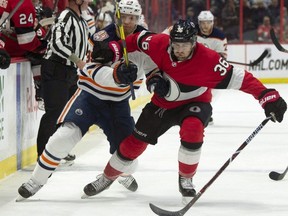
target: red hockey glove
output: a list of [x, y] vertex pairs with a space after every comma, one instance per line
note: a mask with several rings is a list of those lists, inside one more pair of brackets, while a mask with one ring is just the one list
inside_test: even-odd
[[9, 67], [11, 62], [11, 58], [7, 51], [4, 49], [5, 45], [5, 39], [2, 37], [0, 37], [0, 67], [1, 69], [5, 69]]
[[119, 61], [122, 57], [123, 56], [121, 46], [115, 41], [111, 41], [108, 43], [110, 50], [113, 52], [114, 56], [113, 54], [113, 59], [112, 61], [114, 62]]
[[130, 62], [128, 65], [128, 66], [124, 63], [117, 64], [114, 69], [113, 71], [113, 75], [114, 81], [118, 84], [122, 84], [129, 85], [129, 84], [134, 82], [137, 78], [137, 75], [138, 69], [136, 65]]
[[170, 87], [169, 82], [162, 77], [159, 70], [159, 72], [158, 72], [147, 77], [146, 81], [146, 85], [148, 90], [151, 94], [153, 92], [155, 93], [160, 97], [164, 97], [168, 94]]
[[92, 54], [91, 55], [91, 60], [94, 62], [104, 63], [103, 64], [113, 61], [111, 62], [115, 62], [121, 59], [122, 57], [122, 50], [119, 44], [115, 41], [106, 42], [104, 41], [94, 41], [94, 45]]
[[274, 123], [276, 119], [276, 121], [281, 122], [283, 119], [284, 113], [286, 112], [287, 108], [287, 104], [275, 89], [267, 89], [263, 91], [259, 97], [259, 102], [265, 111], [265, 114], [267, 117], [271, 115], [271, 113], [273, 113], [275, 117], [275, 120], [273, 117], [272, 120]]

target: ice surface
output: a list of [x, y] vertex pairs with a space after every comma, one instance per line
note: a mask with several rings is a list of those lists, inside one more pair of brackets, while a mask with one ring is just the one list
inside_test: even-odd
[[[178, 191], [178, 166], [177, 159], [179, 144], [178, 127], [174, 127], [159, 139], [159, 143], [155, 146], [149, 146], [145, 153], [139, 158], [139, 166], [137, 171], [134, 175], [138, 182], [139, 188], [137, 192], [130, 192], [117, 182], [113, 183], [110, 189], [94, 197], [85, 200], [81, 199], [84, 186], [95, 179], [96, 175], [100, 174], [110, 157], [108, 143], [101, 130], [93, 131], [86, 135], [73, 151], [77, 154], [77, 158], [74, 165], [70, 167], [60, 167], [52, 176], [44, 187], [34, 196], [23, 202], [15, 202], [18, 187], [29, 179], [34, 166], [21, 170], [0, 181], [0, 216], [12, 215], [17, 216], [73, 216], [144, 216], [155, 215], [149, 208], [150, 202], [168, 210], [178, 210], [182, 208], [180, 193]], [[287, 114], [282, 124], [270, 122], [260, 132], [207, 190], [185, 215], [206, 216], [288, 216], [288, 175], [281, 181], [272, 181], [268, 175], [271, 170], [283, 172], [288, 164], [288, 120]], [[264, 112], [258, 103], [253, 97], [242, 92], [231, 90], [222, 90], [217, 92], [213, 105], [214, 109], [214, 125], [207, 127], [199, 168], [194, 180], [197, 190], [201, 189], [213, 176], [226, 161], [265, 118]], [[276, 88], [288, 102], [288, 84], [275, 84], [266, 86]], [[133, 115], [137, 118], [141, 112], [141, 108], [133, 110]]]

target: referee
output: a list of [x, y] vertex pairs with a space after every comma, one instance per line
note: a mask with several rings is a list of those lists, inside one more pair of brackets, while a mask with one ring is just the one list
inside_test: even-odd
[[45, 105], [45, 113], [41, 119], [37, 139], [37, 151], [38, 157], [41, 155], [49, 138], [56, 130], [56, 123], [58, 118], [67, 102], [77, 89], [77, 80], [78, 82], [77, 68], [83, 69], [88, 47], [88, 27], [86, 22], [81, 15], [83, 11], [88, 9], [88, 4], [92, 0], [69, 0], [67, 8], [56, 18], [54, 26], [52, 28], [51, 38], [48, 45], [41, 67], [41, 79], [43, 91], [43, 97]]

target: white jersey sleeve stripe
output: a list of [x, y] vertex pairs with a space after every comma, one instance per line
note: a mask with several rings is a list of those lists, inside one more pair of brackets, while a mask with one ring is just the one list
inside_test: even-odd
[[241, 88], [244, 78], [245, 74], [245, 70], [241, 68], [234, 67], [233, 70], [233, 72], [229, 83], [227, 87], [227, 89], [232, 89], [239, 90]]

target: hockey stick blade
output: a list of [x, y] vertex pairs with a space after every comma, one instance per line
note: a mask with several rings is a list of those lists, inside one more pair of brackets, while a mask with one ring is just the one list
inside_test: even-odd
[[151, 209], [156, 215], [163, 216], [181, 216], [185, 214], [184, 212], [182, 215], [182, 211], [183, 209], [179, 211], [168, 211], [160, 208], [151, 203], [149, 203], [149, 205]]
[[251, 66], [252, 67], [257, 65], [269, 54], [269, 50], [267, 49], [265, 49], [263, 53], [254, 61], [250, 63], [243, 63], [231, 61], [228, 61], [229, 63], [243, 65], [247, 66]]
[[185, 206], [181, 209], [177, 211], [171, 211], [160, 208], [155, 205], [151, 203], [149, 203], [149, 205], [152, 211], [156, 214], [160, 216], [183, 216], [196, 202], [208, 188], [221, 174], [228, 166], [240, 153], [250, 142], [261, 130], [267, 123], [272, 117], [272, 115], [263, 120], [261, 123], [249, 136], [241, 145], [232, 155], [222, 166], [210, 180], [205, 184], [191, 201]]
[[275, 32], [273, 28], [271, 28], [270, 31], [270, 36], [273, 43], [279, 51], [283, 52], [288, 53], [288, 49], [287, 51], [279, 42], [275, 34]]
[[283, 173], [279, 173], [274, 171], [270, 172], [269, 175], [270, 179], [277, 181], [282, 180], [285, 176], [288, 171], [288, 165], [287, 167]]

